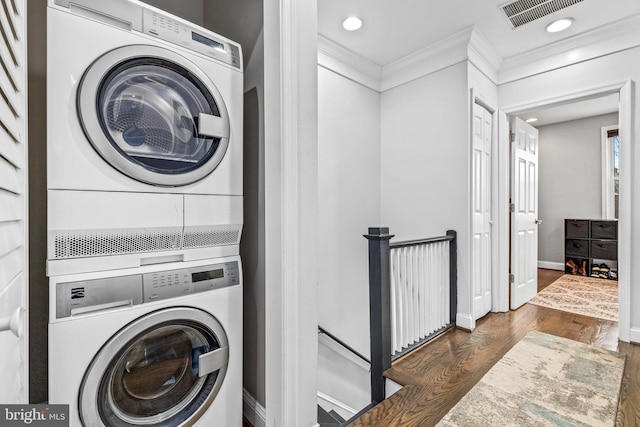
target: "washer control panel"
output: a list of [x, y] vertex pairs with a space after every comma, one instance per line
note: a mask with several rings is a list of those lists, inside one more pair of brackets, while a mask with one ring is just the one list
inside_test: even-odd
[[144, 274], [143, 276], [144, 302], [148, 302], [177, 297], [194, 293], [227, 287], [240, 284], [240, 280], [238, 263], [234, 261], [226, 263], [185, 269], [163, 271]]
[[122, 276], [110, 277], [80, 281], [55, 283], [55, 311], [57, 319], [81, 315], [157, 301], [238, 285], [241, 279], [238, 261], [230, 261], [222, 263], [193, 267]]

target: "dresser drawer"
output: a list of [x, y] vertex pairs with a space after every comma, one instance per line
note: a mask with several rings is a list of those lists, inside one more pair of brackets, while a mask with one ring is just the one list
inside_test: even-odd
[[608, 239], [617, 240], [617, 221], [591, 221], [591, 238], [596, 239]]
[[565, 237], [584, 238], [589, 238], [589, 220], [576, 220], [567, 219], [565, 222]]
[[617, 241], [603, 240], [593, 240], [591, 243], [591, 258], [595, 258], [609, 260], [613, 260], [617, 259]]
[[589, 240], [571, 239], [566, 239], [565, 244], [565, 250], [566, 256], [581, 257], [589, 257]]

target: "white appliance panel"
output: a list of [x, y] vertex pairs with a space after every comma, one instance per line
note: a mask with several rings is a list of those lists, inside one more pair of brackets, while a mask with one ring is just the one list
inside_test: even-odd
[[[225, 64], [213, 61], [196, 52], [190, 52], [178, 46], [158, 40], [151, 36], [99, 23], [62, 10], [48, 8], [48, 41], [56, 45], [49, 48], [48, 63], [48, 75], [47, 98], [56, 102], [48, 102], [48, 189], [163, 192], [187, 194], [197, 194], [242, 195], [242, 108], [243, 78], [242, 73]], [[226, 154], [220, 164], [209, 176], [195, 183], [178, 187], [161, 187], [140, 182], [128, 177], [107, 164], [93, 148], [85, 136], [76, 112], [76, 96], [79, 83], [86, 69], [101, 55], [118, 47], [143, 44], [166, 48], [186, 57], [183, 66], [188, 69], [193, 64], [207, 74], [223, 97], [230, 119], [230, 139]]]
[[58, 207], [56, 211], [48, 213], [48, 230], [57, 231], [102, 229], [147, 228], [182, 228], [184, 220], [184, 207], [183, 196], [178, 194], [133, 193], [119, 192], [94, 192], [49, 190], [48, 195], [48, 203], [52, 203]]
[[[48, 0], [47, 17], [47, 126], [48, 250], [47, 272], [48, 276], [127, 268], [156, 263], [193, 260], [238, 254], [242, 220], [242, 154], [243, 80], [241, 47], [234, 42], [143, 3], [133, 0], [74, 0]], [[85, 134], [78, 112], [78, 90], [86, 71], [101, 58], [112, 58], [112, 52], [132, 51], [137, 46], [149, 46], [139, 51], [164, 54], [181, 67], [194, 73], [208, 88], [215, 88], [217, 102], [224, 104], [228, 117], [228, 144], [225, 155], [213, 171], [198, 181], [185, 185], [161, 183], [134, 179], [109, 164], [94, 148]], [[226, 121], [202, 114], [193, 122], [198, 124], [198, 134], [223, 131], [227, 134]]]
[[243, 224], [243, 201], [242, 196], [225, 197], [221, 196], [193, 195], [185, 195], [184, 201], [185, 207], [185, 227], [194, 226], [205, 226], [211, 224]]
[[[239, 267], [237, 284], [217, 289], [194, 292], [184, 296], [171, 297], [153, 302], [143, 302], [136, 295], [126, 297], [136, 300], [136, 304], [111, 308], [106, 304], [103, 310], [93, 311], [57, 318], [56, 291], [58, 284], [79, 284], [124, 276], [123, 283], [134, 284], [143, 281], [137, 277], [156, 275], [174, 271], [180, 272], [188, 268], [238, 261], [238, 267], [240, 260], [238, 256], [225, 258], [184, 263], [177, 263], [160, 266], [150, 266], [99, 273], [89, 273], [52, 277], [50, 281], [49, 362], [51, 367], [49, 371], [49, 404], [70, 404], [70, 427], [81, 427], [78, 400], [85, 373], [95, 357], [111, 338], [133, 321], [154, 312], [174, 307], [181, 307], [201, 309], [215, 317], [224, 329], [228, 341], [229, 359], [227, 370], [222, 386], [210, 407], [194, 425], [198, 427], [208, 427], [214, 425], [241, 427], [242, 423], [242, 273]], [[64, 309], [59, 316], [66, 316]], [[147, 290], [148, 297], [154, 293]], [[91, 426], [102, 425], [97, 422]]]

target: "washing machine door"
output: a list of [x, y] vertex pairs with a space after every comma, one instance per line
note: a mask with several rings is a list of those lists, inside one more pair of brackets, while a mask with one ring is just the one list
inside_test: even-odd
[[220, 390], [226, 373], [229, 356], [228, 341], [222, 326], [212, 315], [201, 310], [192, 308], [173, 307], [150, 313], [134, 321], [122, 329], [107, 342], [96, 356], [85, 374], [80, 391], [79, 402], [80, 416], [84, 426], [128, 427], [149, 425], [168, 427], [192, 425], [211, 404]]
[[175, 52], [155, 46], [137, 45], [121, 47], [106, 53], [91, 64], [80, 81], [77, 96], [78, 115], [84, 132], [92, 146], [110, 165], [133, 179], [153, 185], [166, 186], [179, 186], [196, 182], [211, 173], [222, 161], [229, 143], [230, 127], [228, 112], [221, 95], [213, 81], [193, 63]]

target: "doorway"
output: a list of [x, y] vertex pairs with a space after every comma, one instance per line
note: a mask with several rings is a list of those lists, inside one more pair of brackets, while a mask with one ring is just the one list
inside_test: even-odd
[[[628, 81], [618, 85], [598, 89], [586, 90], [570, 95], [538, 101], [531, 104], [508, 108], [500, 112], [499, 133], [498, 173], [503, 177], [508, 177], [511, 162], [508, 154], [509, 140], [508, 115], [514, 116], [545, 107], [552, 107], [600, 97], [611, 94], [619, 94], [620, 99], [619, 105], [621, 152], [628, 152], [629, 148], [632, 125], [632, 111], [631, 98], [633, 82]], [[619, 228], [619, 294], [620, 302], [619, 313], [620, 339], [628, 341], [631, 332], [630, 327], [630, 283], [629, 279], [630, 251], [629, 230], [631, 215], [629, 200], [630, 192], [629, 186], [623, 184], [630, 181], [630, 158], [621, 159], [620, 171], [622, 184], [620, 189], [621, 201]], [[500, 249], [500, 271], [507, 276], [509, 271], [508, 260], [510, 255], [509, 240], [509, 231], [510, 215], [503, 213], [498, 216], [499, 241], [506, 242]], [[503, 311], [508, 310], [509, 294], [506, 287], [498, 287], [495, 297]], [[507, 206], [509, 198], [509, 186], [501, 186], [496, 202], [499, 206]]]
[[[579, 116], [551, 118], [541, 115], [538, 122], [532, 123], [539, 132], [539, 217], [541, 222], [538, 226], [538, 256], [535, 261], [534, 272], [539, 268], [538, 277], [557, 273], [559, 280], [541, 294], [536, 295], [531, 303], [556, 309], [616, 321], [618, 315], [617, 282], [611, 279], [617, 276], [616, 248], [617, 222], [606, 219], [602, 208], [604, 196], [601, 169], [603, 153], [601, 136], [603, 127], [618, 126], [618, 97], [613, 95], [613, 102], [597, 98], [602, 105], [600, 110], [583, 109], [586, 113], [580, 113], [580, 102], [567, 106], [576, 109]], [[536, 112], [519, 116], [528, 118], [537, 117]]]

